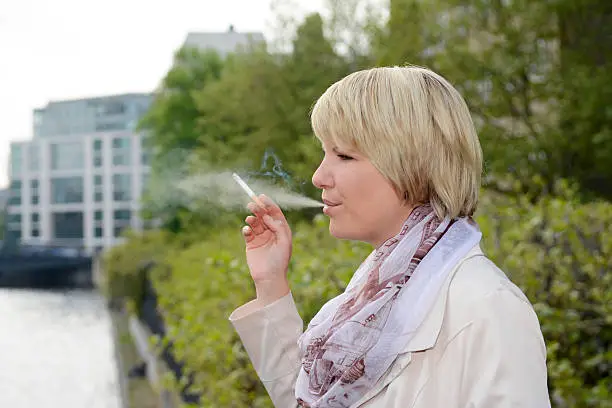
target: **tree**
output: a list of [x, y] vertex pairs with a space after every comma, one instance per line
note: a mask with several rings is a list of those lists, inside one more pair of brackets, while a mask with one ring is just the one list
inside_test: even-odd
[[477, 122], [486, 160], [486, 182], [489, 187], [514, 194], [518, 192], [532, 194], [535, 198], [551, 191], [558, 178], [567, 178], [579, 184], [583, 198], [593, 192], [611, 198], [612, 168], [609, 163], [612, 156], [612, 112], [608, 107], [612, 102], [612, 93], [606, 85], [612, 78], [612, 71], [609, 67], [612, 44], [610, 3], [606, 1], [568, 0], [549, 2], [482, 0], [434, 0], [427, 2], [412, 0], [390, 0], [390, 15], [376, 51], [382, 64], [423, 64], [441, 73], [457, 86], [467, 100]]
[[160, 87], [156, 92], [154, 101], [150, 109], [144, 116], [139, 125], [139, 130], [146, 132], [151, 145], [155, 147], [155, 153], [163, 155], [175, 149], [189, 150], [197, 147], [199, 138], [198, 130], [194, 125], [200, 116], [195, 97], [196, 93], [212, 83], [220, 79], [223, 68], [223, 62], [220, 56], [214, 51], [201, 51], [195, 48], [180, 48], [175, 55], [174, 65], [166, 75]]
[[564, 89], [564, 95], [561, 106], [561, 130], [564, 134], [563, 143], [564, 149], [557, 159], [565, 177], [574, 177], [589, 192], [612, 199], [612, 108], [612, 89], [609, 85], [612, 81], [612, 2], [605, 0], [565, 0], [558, 3], [557, 10], [560, 44], [561, 73]]
[[436, 40], [432, 36], [431, 28], [435, 30], [428, 4], [418, 0], [390, 0], [389, 7], [389, 15], [386, 25], [380, 30], [376, 36], [374, 52], [378, 64], [383, 66], [394, 65], [429, 65], [431, 52], [427, 53], [436, 45]]
[[184, 215], [189, 212], [183, 196], [176, 194], [175, 185], [186, 175], [188, 162], [199, 143], [201, 129], [196, 126], [200, 116], [195, 97], [198, 91], [219, 80], [223, 67], [223, 61], [215, 51], [203, 51], [193, 48], [181, 48], [175, 55], [174, 64], [163, 80], [150, 109], [144, 116], [139, 124], [139, 131], [145, 133], [147, 146], [152, 150], [152, 175], [150, 181], [151, 188], [143, 197], [143, 214], [145, 219], [159, 219], [165, 227], [175, 232], [182, 229]]
[[[200, 120], [206, 130], [215, 129], [212, 133], [203, 137], [202, 145], [208, 151], [201, 156], [220, 163], [274, 176], [280, 181], [291, 182], [293, 188], [302, 189], [304, 193], [315, 193], [309, 181], [313, 171], [320, 158], [319, 149], [313, 136], [309, 119], [310, 108], [327, 87], [346, 74], [348, 70], [346, 62], [336, 54], [331, 43], [324, 35], [322, 17], [312, 13], [297, 29], [292, 44], [292, 51], [288, 54], [271, 54], [262, 49], [236, 54], [228, 62], [220, 81], [205, 89], [198, 95], [198, 105], [202, 115]], [[264, 159], [273, 156], [284, 165], [281, 171], [269, 172]]]

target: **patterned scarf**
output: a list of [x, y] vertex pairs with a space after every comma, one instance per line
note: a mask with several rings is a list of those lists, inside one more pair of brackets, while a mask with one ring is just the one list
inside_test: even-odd
[[467, 218], [438, 220], [429, 204], [413, 210], [398, 235], [389, 239], [379, 248], [372, 252], [355, 273], [344, 293], [326, 303], [313, 319], [299, 341], [303, 356], [301, 369], [296, 383], [295, 394], [299, 406], [311, 408], [348, 408], [357, 402], [371, 389], [402, 351], [430, 310], [447, 275], [461, 258], [480, 241], [481, 234], [474, 222]]

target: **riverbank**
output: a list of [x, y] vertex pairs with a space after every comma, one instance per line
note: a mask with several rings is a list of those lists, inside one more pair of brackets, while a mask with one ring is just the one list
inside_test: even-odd
[[129, 327], [129, 316], [127, 313], [114, 310], [110, 310], [111, 322], [114, 332], [117, 363], [119, 379], [121, 385], [123, 397], [123, 408], [166, 408], [160, 402], [160, 396], [150, 383], [146, 375], [128, 377], [128, 371], [133, 367], [142, 363], [143, 360], [139, 353]]

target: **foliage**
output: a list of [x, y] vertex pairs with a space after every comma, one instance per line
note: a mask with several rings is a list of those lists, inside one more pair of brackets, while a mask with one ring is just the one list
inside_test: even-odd
[[223, 67], [223, 62], [220, 56], [214, 51], [201, 51], [195, 48], [183, 47], [176, 52], [173, 66], [163, 79], [161, 87], [156, 93], [154, 102], [139, 124], [139, 129], [147, 133], [149, 142], [155, 147], [155, 154], [162, 155], [177, 149], [190, 149], [196, 146], [200, 133], [198, 128], [192, 125], [196, 122], [200, 114], [196, 102], [196, 93], [212, 82], [220, 78]]
[[[575, 194], [559, 183], [556, 188], [557, 194], [533, 204], [525, 198], [511, 198], [497, 193], [485, 192], [476, 218], [484, 234], [483, 249], [527, 294], [538, 313], [547, 345], [551, 394], [558, 407], [605, 407], [610, 400], [612, 383], [608, 375], [612, 358], [610, 352], [612, 341], [612, 276], [609, 272], [612, 247], [612, 205], [603, 201], [580, 205], [575, 198]], [[195, 390], [203, 393], [201, 406], [270, 407], [270, 402], [227, 318], [234, 308], [252, 299], [254, 292], [244, 257], [244, 247], [237, 223], [201, 239], [175, 245], [154, 271], [153, 277], [169, 332], [167, 340], [173, 342], [178, 358], [186, 362], [186, 368], [195, 374]], [[329, 236], [325, 219], [316, 216], [314, 223], [302, 222], [294, 226], [294, 253], [290, 266], [290, 280], [293, 293], [305, 324], [311, 319], [323, 303], [343, 290], [351, 275], [372, 248], [364, 244], [337, 240]], [[147, 252], [136, 249], [139, 244], [134, 240], [128, 252], [134, 258]], [[117, 267], [109, 263], [107, 268]]]
[[[612, 42], [609, 32], [612, 25], [612, 10], [609, 2], [572, 0], [555, 1], [437, 0], [425, 2], [417, 0], [390, 0], [390, 18], [375, 37], [373, 51], [380, 65], [407, 64], [425, 65], [447, 77], [464, 95], [477, 123], [487, 163], [487, 184], [502, 190], [497, 178], [508, 173], [521, 182], [521, 192], [547, 194], [559, 177], [577, 181], [582, 194], [612, 198], [611, 132], [612, 120], [610, 106], [612, 95], [607, 85], [612, 79]], [[531, 184], [533, 174], [538, 174], [545, 183]]]
[[[165, 319], [169, 328], [168, 340], [172, 340], [178, 358], [186, 362], [188, 369], [195, 373], [196, 387], [189, 390], [202, 393], [201, 406], [262, 407], [272, 406], [237, 336], [227, 319], [233, 309], [251, 299], [254, 292], [244, 258], [244, 248], [238, 225], [217, 232], [214, 237], [193, 244], [170, 258], [161, 266], [156, 269], [155, 281]], [[322, 303], [343, 289], [351, 274], [368, 251], [365, 245], [346, 241], [337, 241], [328, 235], [326, 222], [320, 218], [314, 226], [304, 222], [295, 227], [295, 248], [290, 267], [290, 280], [305, 321], [310, 320]], [[315, 251], [321, 254], [315, 258], [311, 256]]]
[[132, 312], [138, 313], [142, 301], [148, 263], [160, 262], [171, 248], [170, 234], [161, 230], [139, 234], [129, 230], [125, 235], [125, 242], [121, 245], [115, 246], [104, 253], [101, 262], [103, 277], [101, 290], [109, 300], [126, 300]]
[[[610, 260], [612, 256], [612, 206], [596, 198], [612, 199], [612, 94], [608, 85], [612, 79], [611, 3], [599, 0], [513, 1], [485, 0], [389, 0], [388, 7], [376, 9], [374, 0], [347, 2], [327, 0], [328, 15], [311, 14], [282, 35], [291, 48], [280, 53], [259, 45], [221, 58], [215, 54], [183, 49], [177, 53], [175, 64], [164, 80], [152, 108], [141, 124], [156, 152], [153, 162], [153, 175], [163, 187], [150, 192], [145, 206], [152, 218], [162, 218], [167, 234], [133, 237], [107, 255], [105, 266], [110, 275], [109, 294], [138, 301], [142, 277], [139, 261], [153, 258], [159, 262], [153, 273], [164, 315], [170, 328], [169, 338], [196, 378], [197, 387], [203, 394], [202, 406], [263, 407], [272, 406], [226, 318], [233, 308], [249, 300], [253, 292], [244, 261], [243, 246], [235, 213], [196, 212], [165, 187], [190, 174], [218, 169], [239, 169], [289, 183], [293, 189], [314, 197], [315, 191], [308, 181], [322, 155], [309, 126], [308, 113], [316, 98], [332, 83], [353, 70], [374, 65], [425, 65], [441, 73], [457, 86], [468, 102], [479, 131], [485, 158], [485, 192], [477, 218], [485, 236], [483, 245], [488, 255], [522, 287], [537, 310], [547, 342], [551, 393], [556, 407], [610, 407], [612, 396], [610, 343], [612, 328]], [[295, 247], [291, 265], [292, 289], [306, 323], [326, 300], [338, 293], [369, 249], [363, 245], [329, 238], [324, 221], [297, 212], [289, 214], [295, 233]]]
[[608, 375], [612, 366], [612, 275], [610, 271], [612, 256], [612, 205], [605, 202], [579, 204], [572, 193], [560, 182], [555, 187], [556, 196], [547, 197], [532, 205], [525, 197], [513, 199], [486, 194], [482, 204], [483, 211], [477, 219], [483, 231], [485, 253], [493, 260], [522, 288], [533, 303], [541, 323], [548, 350], [549, 383], [554, 401], [565, 401], [556, 406], [581, 407], [609, 407], [612, 400], [612, 380]]
[[[298, 189], [302, 189], [304, 193], [313, 192], [313, 188], [298, 181], [310, 179], [312, 164], [319, 159], [319, 150], [310, 128], [308, 113], [312, 105], [329, 84], [349, 72], [346, 63], [334, 53], [332, 46], [323, 34], [323, 22], [319, 14], [312, 14], [297, 28], [291, 53], [287, 55], [274, 55], [263, 49], [256, 49], [246, 53], [239, 53], [228, 59], [221, 79], [201, 92], [197, 100], [202, 113], [199, 123], [212, 130], [209, 134], [202, 132], [204, 150], [197, 152], [204, 162], [212, 164], [222, 163], [224, 167], [241, 168], [274, 176], [286, 178], [290, 174]], [[275, 159], [284, 164], [281, 171], [274, 171], [265, 158], [271, 158], [269, 152], [273, 152]], [[291, 148], [287, 148], [287, 141], [291, 141]]]
[[[278, 179], [307, 195], [314, 195], [314, 188], [309, 182], [313, 164], [320, 160], [320, 149], [311, 132], [308, 113], [311, 106], [328, 85], [348, 73], [349, 68], [345, 61], [335, 53], [331, 43], [324, 35], [323, 20], [319, 14], [311, 14], [296, 30], [291, 54], [271, 54], [264, 46], [255, 46], [230, 55], [221, 62], [216, 54], [182, 48], [177, 54], [175, 65], [166, 76], [150, 111], [142, 120], [141, 129], [149, 134], [149, 139], [156, 152], [153, 161], [152, 184], [158, 187], [149, 192], [145, 200], [147, 217], [161, 219], [165, 227], [175, 232], [191, 228], [194, 223], [186, 224], [185, 217], [193, 219], [188, 206], [173, 194], [171, 186], [190, 174], [218, 170], [237, 169]], [[215, 224], [217, 214], [198, 214], [200, 224]], [[292, 148], [287, 148], [288, 139], [292, 144]]]

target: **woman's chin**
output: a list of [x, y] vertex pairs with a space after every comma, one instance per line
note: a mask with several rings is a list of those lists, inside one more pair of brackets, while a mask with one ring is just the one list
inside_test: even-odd
[[355, 231], [350, 228], [347, 228], [340, 223], [332, 219], [329, 224], [329, 231], [332, 236], [338, 239], [355, 240], [360, 240], [359, 234], [356, 234]]

